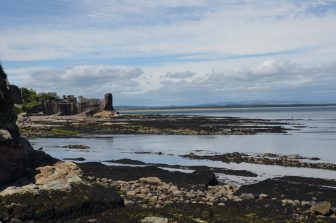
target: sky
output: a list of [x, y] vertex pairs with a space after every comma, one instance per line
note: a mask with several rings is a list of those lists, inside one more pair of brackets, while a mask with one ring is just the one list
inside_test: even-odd
[[35, 89], [39, 92], [57, 92], [61, 95], [66, 94], [80, 95], [91, 98], [102, 98], [104, 93], [113, 92], [115, 105], [154, 106], [207, 104], [221, 102], [265, 102], [294, 103], [336, 103], [336, 1], [328, 0], [202, 0], [68, 0], [0, 0], [0, 60], [12, 84]]

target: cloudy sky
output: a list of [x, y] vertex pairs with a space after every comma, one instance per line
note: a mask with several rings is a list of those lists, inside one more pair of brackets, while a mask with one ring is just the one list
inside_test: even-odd
[[101, 0], [55, 0], [51, 1], [39, 0], [0, 0], [0, 59], [12, 83], [42, 91], [56, 91], [61, 94], [83, 95], [87, 97], [101, 97], [106, 92], [114, 92], [116, 105], [190, 105], [220, 102], [275, 101], [284, 102], [325, 103], [336, 102], [336, 0], [284, 0], [280, 1], [262, 0]]

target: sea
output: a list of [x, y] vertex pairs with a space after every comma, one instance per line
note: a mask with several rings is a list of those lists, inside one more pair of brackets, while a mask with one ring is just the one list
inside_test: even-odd
[[[199, 109], [173, 109], [150, 111], [128, 111], [128, 113], [156, 114], [167, 115], [190, 115], [220, 117], [234, 117], [251, 118], [275, 120], [290, 123], [289, 127], [294, 127], [294, 129], [285, 134], [274, 134], [266, 133], [254, 135], [216, 136], [203, 136], [193, 135], [189, 136], [175, 135], [87, 135], [80, 138], [35, 138], [30, 140], [36, 149], [41, 148], [49, 154], [59, 159], [83, 157], [88, 161], [101, 162], [108, 165], [123, 165], [121, 164], [113, 164], [103, 161], [127, 158], [152, 163], [176, 164], [185, 166], [202, 165], [240, 170], [249, 170], [259, 175], [255, 177], [242, 177], [230, 175], [217, 174], [219, 180], [239, 185], [249, 184], [269, 178], [285, 176], [298, 176], [331, 179], [336, 180], [336, 171], [305, 168], [284, 167], [272, 165], [241, 163], [225, 163], [217, 161], [201, 160], [191, 160], [180, 156], [191, 153], [204, 154], [219, 154], [231, 152], [241, 152], [250, 154], [273, 153], [284, 155], [292, 155], [296, 154], [306, 157], [318, 157], [322, 160], [308, 162], [317, 162], [336, 163], [336, 106], [314, 106], [310, 107], [268, 107]], [[87, 150], [76, 150], [63, 148], [63, 145], [84, 144], [91, 148]], [[178, 169], [167, 169], [171, 171], [187, 171]]]

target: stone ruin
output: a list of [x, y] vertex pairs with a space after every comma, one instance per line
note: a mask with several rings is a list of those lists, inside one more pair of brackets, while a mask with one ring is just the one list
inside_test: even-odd
[[58, 113], [65, 116], [70, 115], [75, 115], [80, 113], [91, 114], [97, 113], [103, 111], [115, 111], [113, 104], [113, 98], [112, 93], [106, 93], [103, 100], [97, 99], [90, 99], [79, 96], [79, 100], [73, 95], [63, 95], [63, 99], [45, 100], [42, 103], [42, 112], [47, 115], [56, 114]]
[[115, 111], [114, 107], [113, 106], [113, 97], [112, 93], [106, 93], [104, 96], [103, 104], [102, 104], [104, 112], [105, 111]]
[[72, 95], [67, 95], [69, 96], [63, 95], [63, 98], [61, 99], [49, 100], [44, 100], [42, 103], [42, 110], [44, 114], [49, 115], [59, 113], [62, 115], [73, 115], [78, 114], [79, 110], [78, 109], [78, 105], [76, 97]]

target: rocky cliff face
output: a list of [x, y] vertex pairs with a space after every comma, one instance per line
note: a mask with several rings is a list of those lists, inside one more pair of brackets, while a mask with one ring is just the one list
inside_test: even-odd
[[20, 133], [16, 124], [17, 116], [14, 110], [14, 104], [6, 74], [0, 64], [0, 187], [5, 184], [10, 183], [24, 176], [29, 176], [38, 166], [45, 165], [55, 162], [56, 160], [43, 152], [35, 151], [27, 140], [20, 138]]
[[14, 180], [18, 177], [24, 175], [25, 171], [25, 156], [24, 149], [19, 143], [19, 138], [20, 136], [19, 131], [16, 125], [16, 121], [17, 117], [13, 109], [14, 106], [12, 97], [9, 89], [9, 85], [7, 77], [0, 64], [0, 185]]
[[3, 69], [0, 64], [0, 142], [1, 144], [8, 143], [14, 144], [19, 142], [20, 134], [17, 126], [16, 125], [17, 116], [13, 109], [14, 109], [14, 105], [13, 98], [10, 91], [9, 83], [7, 79], [7, 75], [5, 73]]

